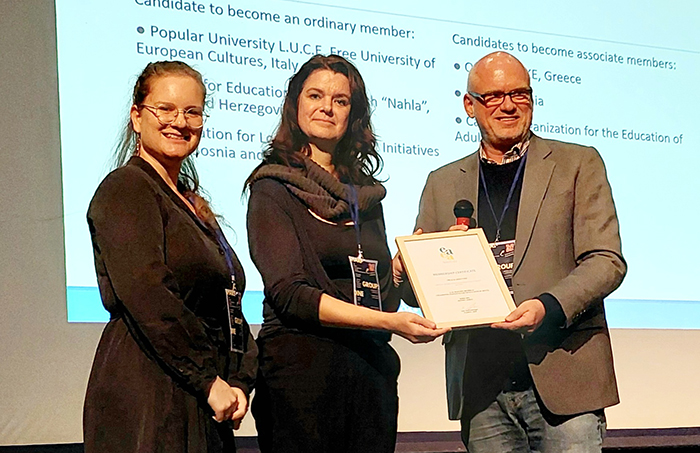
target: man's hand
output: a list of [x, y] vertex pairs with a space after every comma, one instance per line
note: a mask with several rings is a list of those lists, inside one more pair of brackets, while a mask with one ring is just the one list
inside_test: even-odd
[[451, 225], [448, 230], [449, 231], [466, 231], [470, 228], [467, 225], [457, 224], [453, 225]]
[[514, 331], [521, 333], [532, 333], [540, 326], [544, 319], [546, 312], [544, 305], [539, 299], [531, 299], [523, 302], [513, 311], [506, 317], [504, 322], [494, 323], [490, 327]]

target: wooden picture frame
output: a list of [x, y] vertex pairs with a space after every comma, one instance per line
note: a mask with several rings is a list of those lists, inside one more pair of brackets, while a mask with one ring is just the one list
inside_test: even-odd
[[408, 278], [425, 317], [435, 322], [438, 327], [466, 328], [483, 326], [502, 321], [516, 306], [482, 229], [474, 228], [467, 231], [450, 231], [397, 237], [396, 242], [400, 252]]

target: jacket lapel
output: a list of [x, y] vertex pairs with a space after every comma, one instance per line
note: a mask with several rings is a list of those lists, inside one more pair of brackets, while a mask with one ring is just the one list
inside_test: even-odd
[[[454, 204], [458, 201], [464, 199], [468, 200], [473, 203], [474, 209], [473, 218], [478, 218], [478, 201], [479, 179], [478, 175], [479, 167], [479, 155], [477, 150], [477, 152], [467, 156], [458, 162], [458, 169], [448, 177], [455, 179], [450, 184], [446, 184], [445, 187], [451, 187], [453, 192], [452, 197], [453, 201], [453, 205], [449, 207], [450, 214], [445, 218], [441, 218], [444, 222], [444, 228], [445, 230], [455, 223], [455, 219], [452, 213]], [[461, 393], [461, 374], [463, 374], [463, 365], [465, 363], [466, 347], [466, 339], [462, 346], [458, 348], [451, 349], [451, 353], [462, 358], [455, 359], [455, 363], [462, 363], [462, 368], [456, 370], [458, 377], [458, 382], [452, 389]], [[453, 336], [453, 330], [446, 333], [443, 339], [443, 344], [451, 343]], [[455, 400], [455, 404], [461, 405], [461, 397]], [[469, 338], [465, 332], [464, 338]], [[446, 202], [449, 202], [447, 197], [445, 197]], [[448, 373], [450, 372], [448, 365]]]
[[527, 154], [527, 159], [518, 213], [516, 232], [516, 244], [514, 260], [514, 274], [517, 272], [527, 251], [537, 217], [539, 213], [556, 164], [551, 159], [547, 159], [551, 151], [545, 142], [533, 134]]
[[[474, 211], [473, 218], [478, 218], [478, 203], [479, 179], [478, 175], [479, 169], [479, 154], [476, 152], [464, 158], [459, 168], [458, 181], [453, 185], [455, 192], [454, 196], [455, 202], [464, 199], [468, 200], [474, 205]], [[454, 218], [452, 218], [450, 223], [454, 224]], [[476, 175], [475, 179], [472, 175]]]

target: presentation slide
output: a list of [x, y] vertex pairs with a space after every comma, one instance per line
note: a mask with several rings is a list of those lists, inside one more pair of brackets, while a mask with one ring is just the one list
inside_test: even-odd
[[480, 139], [478, 127], [464, 112], [462, 101], [470, 68], [482, 56], [498, 50], [514, 54], [529, 69], [534, 93], [533, 132], [542, 137], [594, 146], [604, 158], [616, 203], [628, 273], [623, 285], [605, 301], [610, 326], [616, 328], [700, 329], [700, 293], [695, 286], [699, 268], [694, 252], [700, 249], [700, 240], [694, 229], [700, 222], [697, 198], [700, 188], [695, 156], [700, 146], [698, 132], [700, 92], [696, 88], [700, 75], [700, 37], [676, 34], [676, 25], [700, 18], [700, 2], [592, 1], [586, 18], [553, 18], [545, 4], [503, 0], [496, 7], [479, 2], [438, 0], [423, 2], [356, 0], [352, 2], [313, 1], [56, 0], [60, 115], [68, 316], [68, 322], [104, 322], [110, 318], [102, 306], [96, 286], [92, 249], [85, 214], [96, 187], [110, 170], [114, 148], [127, 119], [131, 92], [137, 76], [149, 61], [182, 60], [199, 70], [206, 80], [208, 118], [194, 162], [215, 211], [226, 219], [225, 233], [243, 263], [248, 281], [243, 307], [249, 323], [261, 323], [262, 283], [247, 250], [245, 179], [259, 162], [268, 139], [278, 124], [288, 79], [314, 54], [339, 54], [355, 64], [365, 79], [373, 110], [372, 120], [384, 166], [381, 176], [388, 190], [384, 205], [390, 247], [395, 251], [394, 236], [411, 234], [422, 189], [429, 172], [477, 150]]

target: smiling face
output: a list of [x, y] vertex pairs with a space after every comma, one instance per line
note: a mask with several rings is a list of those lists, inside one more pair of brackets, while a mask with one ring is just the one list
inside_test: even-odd
[[[476, 98], [466, 93], [464, 100], [464, 106], [468, 115], [476, 120], [482, 135], [482, 142], [487, 151], [493, 149], [502, 153], [508, 151], [516, 144], [525, 138], [530, 128], [533, 110], [532, 102], [524, 103], [514, 103], [509, 96], [505, 96], [503, 103], [499, 106], [489, 107], [484, 105]], [[520, 62], [514, 57], [506, 53], [500, 52], [488, 55], [475, 64], [470, 73], [468, 84], [468, 91], [482, 95], [499, 92], [504, 93], [530, 88], [529, 74]]]
[[351, 93], [349, 81], [345, 75], [326, 69], [318, 69], [310, 74], [304, 83], [298, 102], [298, 109], [297, 120], [300, 128], [307, 137], [311, 146], [316, 147], [326, 152], [331, 152], [343, 137], [348, 127], [348, 120], [351, 109]]
[[[196, 149], [200, 141], [202, 129], [193, 129], [188, 126], [181, 111], [170, 125], [163, 125], [150, 110], [139, 106], [132, 106], [130, 114], [134, 131], [140, 135], [138, 155], [145, 154], [156, 160], [166, 169], [175, 166], [179, 169], [179, 165]], [[182, 110], [204, 107], [204, 90], [200, 83], [192, 77], [186, 75], [172, 74], [158, 77], [150, 83], [150, 91], [143, 101], [143, 105], [156, 106], [167, 104]]]

